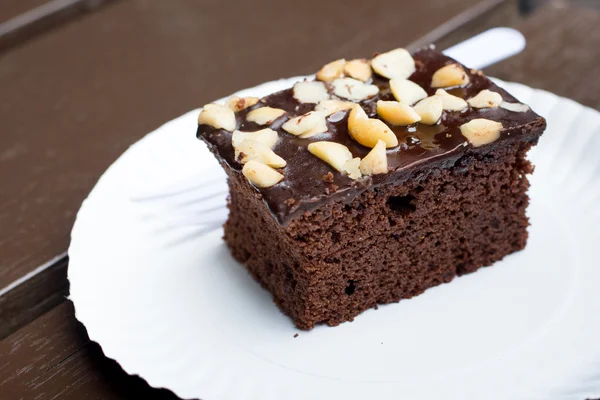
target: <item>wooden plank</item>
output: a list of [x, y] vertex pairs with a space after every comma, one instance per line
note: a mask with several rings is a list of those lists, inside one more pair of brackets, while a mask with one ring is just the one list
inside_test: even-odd
[[169, 400], [178, 399], [169, 390], [152, 390], [142, 378], [129, 376], [115, 362], [104, 357], [99, 345], [89, 342], [84, 327], [75, 320], [72, 303], [66, 301], [54, 309], [0, 343], [0, 398], [5, 399], [59, 399], [69, 400], [92, 399], [105, 400], [135, 398], [150, 400]]
[[549, 2], [535, 12], [521, 16], [512, 5], [516, 0], [510, 1], [473, 21], [435, 42], [441, 48], [446, 48], [467, 38], [493, 27], [502, 26], [512, 26], [522, 32], [527, 40], [527, 47], [523, 53], [485, 69], [486, 74], [510, 81], [520, 82], [532, 87], [544, 89], [600, 110], [600, 81], [596, 77], [600, 76], [600, 65], [598, 58], [600, 43], [600, 29], [596, 29], [600, 23], [600, 2], [596, 2], [596, 7], [591, 7], [585, 2], [580, 5], [567, 5], [561, 2]]
[[0, 20], [0, 52], [4, 51], [48, 30], [53, 29], [84, 13], [95, 10], [109, 0], [26, 0], [24, 5], [28, 5], [32, 7], [27, 9], [23, 8], [21, 12], [12, 16], [8, 19], [4, 21]]
[[3, 132], [0, 136], [0, 238], [0, 290], [67, 249], [70, 231], [77, 209], [101, 173], [131, 144], [149, 131], [184, 112], [239, 89], [281, 77], [313, 72], [324, 63], [336, 57], [368, 55], [373, 51], [406, 45], [460, 12], [479, 2], [475, 0], [441, 0], [416, 2], [409, 8], [394, 0], [381, 0], [375, 7], [367, 2], [349, 4], [344, 0], [309, 0], [291, 12], [288, 3], [268, 0], [237, 2], [173, 0], [169, 1], [130, 0], [115, 3], [35, 38], [4, 54], [0, 59], [0, 118]]
[[544, 89], [561, 96], [568, 97], [580, 103], [600, 110], [600, 64], [599, 60], [600, 50], [600, 10], [581, 6], [570, 6], [562, 3], [554, 2], [533, 14], [515, 26], [527, 37], [527, 47], [531, 51], [526, 51], [517, 56], [490, 67], [486, 72], [499, 78], [523, 83], [533, 87]]
[[70, 311], [72, 314], [72, 306], [65, 302], [61, 306], [56, 308], [21, 330], [1, 342], [0, 347], [0, 393], [13, 394], [7, 398], [28, 397], [24, 389], [35, 384], [34, 381], [47, 372], [52, 370], [63, 361], [67, 359], [84, 346], [88, 342], [82, 334], [82, 329], [78, 327], [74, 320], [67, 318]]
[[0, 6], [0, 23], [4, 22], [23, 13], [35, 8], [46, 3], [47, 0], [3, 0]]
[[0, 340], [5, 338], [11, 333], [35, 319], [62, 302], [68, 293], [67, 269], [68, 259], [64, 256], [51, 266], [27, 278], [26, 282], [16, 285], [4, 294], [0, 293]]

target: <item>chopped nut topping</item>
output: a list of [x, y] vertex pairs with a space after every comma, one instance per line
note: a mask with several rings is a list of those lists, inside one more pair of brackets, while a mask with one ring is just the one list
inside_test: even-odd
[[326, 100], [322, 101], [315, 107], [315, 111], [319, 111], [324, 112], [328, 116], [333, 114], [339, 111], [350, 109], [354, 106], [354, 103], [335, 99]]
[[380, 117], [389, 123], [395, 126], [408, 126], [421, 120], [421, 118], [415, 110], [411, 106], [406, 103], [391, 101], [382, 101], [380, 99], [377, 103], [377, 111]]
[[366, 84], [364, 82], [351, 78], [341, 78], [335, 80], [332, 82], [333, 92], [336, 96], [354, 101], [360, 101], [375, 96], [379, 91], [378, 86]]
[[202, 125], [203, 124], [209, 125], [217, 129], [224, 129], [228, 131], [232, 131], [236, 129], [236, 121], [234, 112], [228, 107], [218, 104], [211, 103], [204, 106], [198, 117], [198, 124]]
[[307, 138], [327, 131], [326, 118], [326, 113], [319, 111], [312, 111], [302, 115], [291, 119], [282, 125], [282, 128], [286, 131], [294, 135], [299, 136], [302, 138]]
[[325, 85], [323, 82], [313, 81], [297, 82], [293, 88], [293, 97], [301, 103], [318, 103], [329, 98], [329, 94]]
[[465, 136], [474, 147], [478, 147], [495, 141], [500, 137], [500, 132], [504, 126], [501, 123], [486, 119], [474, 119], [460, 126], [460, 129], [463, 136]]
[[226, 105], [230, 108], [235, 112], [238, 112], [243, 110], [256, 104], [260, 99], [257, 97], [243, 97], [241, 98], [237, 96], [233, 96], [226, 101]]
[[247, 132], [236, 130], [233, 132], [232, 139], [232, 147], [238, 147], [244, 140], [250, 140], [261, 143], [272, 149], [278, 141], [278, 136], [277, 132], [269, 128], [264, 129], [252, 132]]
[[352, 159], [345, 162], [343, 168], [343, 172], [347, 174], [351, 179], [356, 179], [361, 178], [362, 174], [360, 170], [360, 165], [361, 159], [357, 157]]
[[441, 98], [437, 96], [432, 96], [426, 98], [422, 100], [413, 107], [414, 111], [421, 117], [420, 123], [428, 125], [433, 125], [437, 123], [441, 117], [443, 109], [443, 102]]
[[427, 97], [427, 92], [421, 87], [417, 84], [407, 79], [391, 79], [389, 83], [390, 83], [390, 88], [393, 94], [397, 101], [411, 105], [426, 97]]
[[442, 101], [443, 109], [449, 111], [461, 111], [467, 108], [468, 106], [467, 102], [463, 99], [459, 97], [450, 94], [443, 89], [439, 89], [435, 92], [435, 96], [439, 97]]
[[499, 93], [484, 89], [475, 96], [467, 100], [468, 104], [472, 107], [477, 108], [494, 108], [499, 106], [502, 101], [502, 97]]
[[260, 125], [268, 125], [278, 118], [285, 114], [285, 110], [265, 106], [265, 107], [258, 108], [251, 111], [247, 115], [247, 121], [254, 122]]
[[432, 78], [431, 87], [436, 88], [445, 88], [458, 86], [462, 86], [468, 84], [470, 80], [467, 74], [463, 68], [458, 64], [454, 63], [445, 66], [439, 69], [433, 74]]
[[327, 163], [340, 172], [344, 172], [344, 167], [345, 163], [353, 158], [349, 149], [345, 146], [336, 142], [320, 141], [311, 143], [307, 146], [310, 153]]
[[350, 112], [348, 120], [348, 130], [353, 139], [364, 146], [372, 148], [376, 145], [379, 140], [383, 140], [388, 148], [398, 146], [398, 140], [396, 136], [384, 122], [378, 119], [370, 119], [365, 112], [359, 105], [355, 105]]
[[520, 103], [513, 103], [502, 101], [499, 106], [500, 107], [513, 112], [526, 112], [530, 110], [530, 106]]
[[318, 80], [328, 82], [340, 77], [342, 75], [346, 61], [345, 59], [339, 59], [329, 63], [324, 66], [317, 72], [316, 77]]
[[415, 61], [407, 50], [400, 48], [381, 54], [372, 59], [371, 64], [374, 71], [384, 77], [390, 79], [394, 78], [399, 79], [406, 79], [412, 75], [415, 71]]
[[373, 149], [361, 160], [360, 165], [360, 170], [363, 175], [367, 175], [384, 174], [388, 172], [386, 148], [385, 142], [379, 140]]
[[344, 67], [344, 71], [345, 75], [350, 77], [361, 81], [366, 82], [372, 77], [372, 70], [369, 61], [365, 59], [354, 59], [346, 63]]
[[244, 140], [239, 146], [235, 148], [235, 159], [239, 161], [240, 163], [245, 164], [251, 160], [255, 160], [275, 168], [282, 168], [286, 166], [286, 161], [275, 153], [267, 146], [261, 143], [250, 140]]
[[260, 188], [265, 188], [273, 186], [281, 181], [285, 177], [274, 169], [255, 160], [249, 160], [244, 166], [242, 170], [243, 175], [254, 185]]

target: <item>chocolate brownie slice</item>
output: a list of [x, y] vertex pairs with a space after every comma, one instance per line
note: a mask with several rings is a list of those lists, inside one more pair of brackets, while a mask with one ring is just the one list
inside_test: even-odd
[[379, 304], [394, 302], [420, 294], [426, 289], [491, 264], [526, 246], [527, 237], [528, 174], [533, 170], [525, 155], [545, 130], [545, 120], [484, 76], [481, 71], [471, 70], [429, 47], [410, 54], [402, 48], [378, 55], [370, 60], [337, 60], [324, 66], [314, 79], [262, 98], [231, 98], [226, 105], [207, 104], [199, 116], [198, 138], [204, 140], [228, 174], [230, 215], [224, 227], [224, 238], [232, 253], [271, 294], [282, 311], [291, 317], [298, 328], [310, 329], [319, 323], [338, 325]]

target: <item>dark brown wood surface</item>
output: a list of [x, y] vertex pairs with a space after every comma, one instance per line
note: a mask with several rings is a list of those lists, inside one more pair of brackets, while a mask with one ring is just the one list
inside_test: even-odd
[[[311, 72], [333, 57], [367, 55], [373, 50], [433, 40], [443, 48], [490, 27], [508, 25], [518, 27], [528, 38], [528, 47], [523, 54], [488, 69], [489, 74], [553, 91], [600, 109], [597, 78], [600, 74], [599, 34], [600, 12], [593, 7], [548, 4], [526, 16], [519, 14], [516, 0], [482, 2], [461, 0], [418, 2], [419, 12], [391, 0], [375, 11], [377, 26], [374, 30], [364, 4], [353, 9], [315, 0], [310, 6], [337, 12], [335, 21], [325, 24], [306, 9], [291, 10], [287, 4], [272, 5], [266, 0], [244, 2], [238, 13], [230, 14], [231, 6], [218, 6], [222, 2], [177, 0], [171, 2], [124, 0], [112, 3], [20, 43], [0, 55], [0, 255], [0, 290], [66, 250], [71, 224], [79, 204], [104, 169], [131, 143], [163, 122], [213, 99], [264, 80]], [[127, 376], [115, 362], [104, 357], [99, 346], [89, 341], [83, 327], [75, 321], [72, 304], [64, 300], [68, 287], [65, 277], [68, 259], [64, 258], [0, 296], [0, 374], [0, 399], [177, 399], [170, 391], [150, 389], [142, 379]], [[230, 31], [221, 27], [224, 17], [234, 26]], [[222, 33], [218, 40], [205, 41], [215, 31]], [[263, 11], [252, 23], [245, 17]], [[299, 36], [290, 27], [310, 33]], [[449, 24], [442, 23], [466, 10]], [[256, 23], [274, 21], [268, 28]]]
[[[526, 83], [530, 86], [547, 90], [558, 95], [571, 98], [583, 104], [600, 110], [600, 23], [597, 10], [582, 8], [573, 9], [561, 3], [555, 3], [541, 9], [528, 22], [517, 25], [527, 39], [527, 47], [536, 51], [528, 51], [489, 68], [487, 73], [502, 79]], [[580, 42], [578, 46], [571, 45]], [[600, 7], [600, 0], [596, 3]]]
[[39, 6], [44, 4], [48, 0], [3, 0], [2, 5], [0, 8], [0, 23], [23, 14]]
[[99, 346], [88, 340], [83, 326], [75, 321], [73, 314], [73, 305], [69, 302], [65, 302], [0, 343], [0, 398], [4, 400], [51, 399], [96, 399], [101, 400], [132, 399], [159, 400], [178, 399], [170, 391], [152, 389], [140, 378], [130, 377], [121, 370], [117, 363], [104, 357]]
[[515, 8], [502, 8], [471, 21], [437, 42], [442, 48], [461, 41], [490, 27], [510, 25], [522, 32], [527, 40], [526, 50], [520, 54], [490, 67], [484, 71], [489, 75], [510, 81], [524, 83], [532, 87], [544, 89], [559, 95], [570, 98], [590, 107], [600, 109], [600, 27], [599, 23], [600, 1], [593, 3], [597, 7], [589, 7], [592, 2], [582, 2], [576, 6], [561, 1], [548, 3], [528, 16], [521, 16]]
[[29, 39], [48, 31], [86, 13], [92, 12], [109, 1], [118, 1], [116, 0], [4, 0], [0, 8], [0, 52], [22, 44]]

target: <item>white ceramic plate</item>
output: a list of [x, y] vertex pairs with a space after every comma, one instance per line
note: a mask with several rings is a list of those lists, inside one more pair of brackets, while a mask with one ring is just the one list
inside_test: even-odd
[[[107, 170], [81, 208], [71, 236], [69, 279], [77, 317], [86, 327], [91, 339], [99, 343], [107, 356], [118, 361], [128, 373], [141, 375], [151, 386], [168, 388], [183, 398], [247, 400], [316, 399], [581, 399], [600, 396], [600, 264], [597, 250], [600, 245], [600, 113], [564, 98], [513, 83], [501, 83], [506, 89], [548, 119], [548, 129], [529, 157], [538, 165], [531, 179], [530, 236], [527, 248], [490, 267], [432, 289], [416, 298], [365, 312], [354, 321], [334, 328], [320, 326], [309, 332], [298, 331], [240, 265], [233, 260], [221, 239], [226, 192], [225, 175], [204, 145], [195, 138], [197, 110], [170, 121], [133, 146]], [[291, 85], [294, 79], [268, 83], [244, 92], [258, 97]]]

